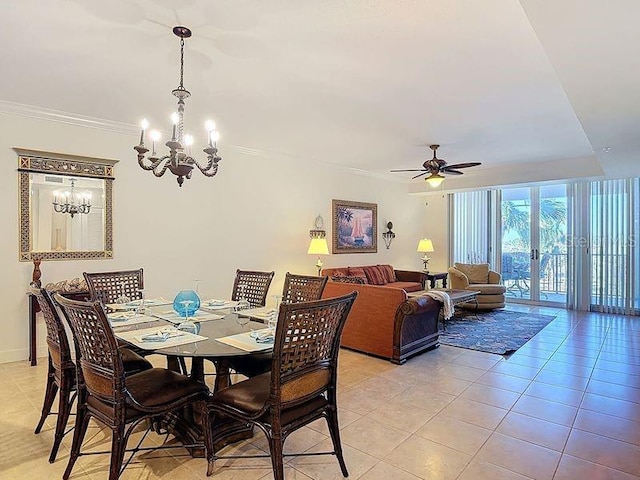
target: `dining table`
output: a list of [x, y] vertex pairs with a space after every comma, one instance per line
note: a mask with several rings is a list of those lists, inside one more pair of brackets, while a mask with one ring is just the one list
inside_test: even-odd
[[[273, 343], [265, 343], [258, 346], [259, 350], [250, 351], [227, 344], [220, 340], [233, 335], [255, 331], [263, 331], [267, 325], [253, 318], [248, 321], [238, 322], [238, 316], [243, 314], [234, 312], [230, 309], [213, 311], [201, 310], [203, 321], [198, 321], [198, 315], [189, 319], [195, 328], [195, 334], [200, 340], [171, 346], [160, 341], [132, 342], [132, 336], [139, 332], [147, 332], [152, 329], [162, 330], [176, 326], [174, 322], [167, 320], [167, 306], [156, 305], [147, 307], [136, 323], [131, 325], [131, 315], [127, 321], [112, 320], [112, 326], [116, 337], [146, 350], [148, 354], [159, 354], [167, 357], [167, 368], [186, 374], [206, 384], [204, 362], [211, 361], [215, 366], [215, 380], [213, 384], [212, 394], [231, 385], [230, 359], [268, 353], [272, 351]], [[202, 439], [202, 422], [198, 413], [189, 408], [165, 419], [165, 426], [184, 444], [200, 443]], [[226, 445], [251, 437], [254, 434], [250, 425], [217, 416], [212, 430], [216, 451]], [[190, 454], [195, 457], [205, 456], [203, 448], [190, 449]], [[187, 364], [183, 359], [190, 359], [190, 369], [184, 373], [182, 366]]]

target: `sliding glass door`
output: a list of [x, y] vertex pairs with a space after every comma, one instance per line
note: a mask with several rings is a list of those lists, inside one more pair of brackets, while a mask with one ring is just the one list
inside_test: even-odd
[[501, 231], [501, 271], [504, 283], [507, 288], [507, 297], [515, 300], [562, 304], [566, 304], [566, 296], [567, 252], [566, 248], [567, 232], [567, 208], [566, 185], [506, 189], [502, 190], [501, 209], [502, 226]]

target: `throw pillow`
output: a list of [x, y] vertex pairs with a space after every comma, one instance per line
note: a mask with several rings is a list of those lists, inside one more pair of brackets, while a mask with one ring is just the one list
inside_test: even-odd
[[487, 284], [489, 275], [489, 263], [481, 264], [471, 264], [455, 263], [455, 268], [459, 270], [466, 275], [469, 279], [469, 284]]
[[336, 270], [332, 273], [332, 277], [345, 277], [347, 276], [344, 271], [340, 270]]
[[361, 267], [349, 267], [348, 270], [348, 274], [349, 276], [353, 276], [361, 278], [366, 285], [368, 283], [367, 278], [367, 277], [363, 268]]
[[381, 269], [385, 277], [386, 283], [392, 283], [397, 281], [394, 268], [390, 265], [378, 265], [379, 269]]
[[340, 276], [337, 275], [330, 277], [332, 282], [345, 283], [360, 284], [364, 284], [365, 282], [362, 278], [354, 276], [348, 276], [342, 275]]
[[387, 283], [384, 274], [381, 269], [377, 266], [367, 266], [363, 268], [364, 272], [367, 278], [369, 284], [378, 285], [384, 285]]

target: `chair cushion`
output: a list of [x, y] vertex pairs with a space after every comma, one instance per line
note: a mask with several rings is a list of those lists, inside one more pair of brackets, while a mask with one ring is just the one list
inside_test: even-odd
[[394, 268], [390, 265], [378, 265], [378, 267], [383, 273], [385, 277], [386, 283], [396, 282], [397, 280]]
[[367, 277], [363, 268], [361, 267], [349, 267], [348, 270], [348, 275], [350, 276], [354, 276], [359, 277], [364, 280], [364, 283], [367, 284], [368, 282]]
[[266, 372], [270, 372], [273, 358], [272, 352], [264, 352], [251, 355], [234, 357], [229, 359], [229, 366], [238, 373], [239, 373], [247, 377], [254, 377]]
[[484, 284], [488, 283], [489, 271], [489, 264], [473, 264], [455, 263], [455, 268], [465, 274], [468, 278], [470, 284]]
[[135, 408], [144, 411], [145, 408], [155, 408], [200, 395], [204, 398], [209, 391], [206, 385], [186, 376], [170, 370], [159, 368], [153, 368], [125, 378], [125, 383], [126, 387], [135, 404]]
[[504, 294], [506, 291], [506, 286], [499, 284], [473, 284], [466, 288], [466, 290], [473, 290], [480, 291], [482, 295], [489, 295]]
[[483, 304], [504, 303], [505, 301], [505, 295], [503, 294], [497, 294], [493, 295], [479, 295], [476, 297], [478, 301], [479, 304]]
[[129, 375], [135, 374], [153, 368], [150, 362], [128, 348], [120, 347], [120, 351], [125, 373]]
[[[270, 392], [271, 373], [269, 372], [243, 381], [215, 393], [212, 399], [212, 404], [227, 405], [241, 411], [245, 412], [251, 416], [259, 412], [263, 409], [268, 399]], [[324, 408], [328, 403], [324, 395], [319, 395], [299, 405], [282, 410], [281, 423], [285, 425], [296, 419], [306, 415], [316, 410]], [[265, 412], [264, 416], [260, 417], [262, 420], [266, 420], [270, 412]]]
[[264, 406], [270, 394], [270, 387], [271, 373], [268, 372], [248, 379], [216, 392], [213, 397], [212, 402], [227, 405], [250, 414], [254, 414], [260, 411]]
[[364, 272], [367, 278], [369, 284], [378, 285], [384, 285], [387, 283], [385, 275], [381, 269], [377, 266], [367, 266], [363, 268]]

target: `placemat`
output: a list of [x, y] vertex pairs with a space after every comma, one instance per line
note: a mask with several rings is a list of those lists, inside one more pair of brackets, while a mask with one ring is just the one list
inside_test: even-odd
[[116, 336], [143, 349], [150, 350], [162, 349], [180, 345], [192, 343], [209, 339], [207, 337], [187, 332], [175, 330], [180, 336], [171, 337], [164, 341], [143, 341], [141, 337], [148, 334], [151, 334], [161, 329], [157, 327], [124, 331], [122, 332], [115, 332]]
[[252, 335], [266, 331], [270, 329], [263, 329], [252, 332], [245, 332], [229, 336], [219, 338], [215, 339], [220, 342], [242, 350], [251, 352], [258, 351], [271, 350], [273, 347], [273, 342], [267, 343], [259, 343]]

